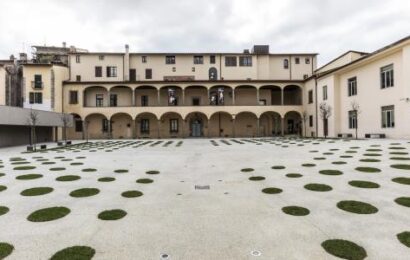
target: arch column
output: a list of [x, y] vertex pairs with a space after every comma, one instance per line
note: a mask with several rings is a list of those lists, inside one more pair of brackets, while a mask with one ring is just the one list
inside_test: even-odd
[[158, 106], [161, 106], [161, 97], [160, 92], [161, 94], [161, 89], [159, 89], [157, 93], [157, 98]]
[[[107, 104], [108, 102], [107, 107], [111, 107], [111, 90], [108, 90], [107, 93]], [[111, 122], [110, 120], [109, 123]]]
[[161, 125], [161, 121], [159, 118], [157, 121], [157, 131], [158, 139], [162, 138], [161, 137], [161, 133], [160, 135], [161, 132], [160, 129]]
[[232, 88], [232, 105], [235, 105], [235, 98], [236, 100], [235, 95], [235, 88]]
[[260, 92], [258, 87], [256, 90], [256, 101], [257, 103], [255, 104], [259, 105], [260, 103], [259, 104], [260, 98]]
[[258, 116], [257, 120], [256, 124], [257, 122], [257, 127], [256, 136], [259, 137], [260, 137], [260, 119]]
[[180, 105], [185, 105], [185, 88], [183, 88], [182, 91], [182, 103], [181, 101], [182, 104]]
[[236, 122], [235, 115], [233, 115], [232, 122], [232, 129], [233, 137], [235, 138], [236, 137], [235, 124]]
[[284, 89], [281, 89], [281, 104], [283, 107], [284, 103]]
[[283, 117], [281, 117], [281, 135], [284, 136], [284, 132], [285, 122], [285, 118]]
[[136, 102], [134, 101], [136, 101], [135, 97], [136, 93], [135, 92], [135, 88], [132, 92], [132, 101], [131, 105], [134, 107], [136, 106]]

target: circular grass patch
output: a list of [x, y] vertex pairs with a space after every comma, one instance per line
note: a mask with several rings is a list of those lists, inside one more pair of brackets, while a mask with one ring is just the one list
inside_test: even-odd
[[114, 210], [110, 210], [104, 211], [98, 214], [98, 218], [102, 220], [117, 220], [121, 219], [127, 215], [127, 214], [124, 210], [118, 209], [112, 209]]
[[69, 195], [72, 197], [80, 198], [84, 197], [88, 197], [96, 195], [100, 192], [99, 189], [95, 188], [81, 188], [83, 189], [78, 189], [71, 192], [70, 193]]
[[115, 178], [111, 177], [101, 177], [103, 178], [99, 178], [98, 181], [101, 182], [110, 182], [115, 181]]
[[253, 176], [248, 178], [250, 179], [248, 180], [253, 181], [260, 181], [265, 180], [265, 177], [261, 176]]
[[390, 147], [387, 149], [396, 150], [403, 150], [407, 148], [403, 147], [399, 147], [395, 146], [397, 147]]
[[402, 206], [409, 207], [410, 207], [410, 197], [398, 197], [400, 198], [396, 198], [395, 201], [398, 204]]
[[56, 220], [64, 217], [70, 213], [70, 209], [69, 209], [65, 207], [52, 207], [48, 208], [44, 208], [36, 211], [30, 214], [27, 218], [29, 221], [34, 222], [44, 222]]
[[48, 170], [53, 171], [63, 171], [67, 169], [63, 167], [53, 167], [55, 168], [51, 168]]
[[310, 213], [309, 209], [303, 207], [295, 206], [287, 206], [282, 208], [282, 211], [286, 214], [294, 216], [305, 216], [309, 214]]
[[332, 164], [339, 165], [347, 164], [347, 162], [341, 161], [335, 161], [333, 162], [332, 163]]
[[343, 173], [342, 171], [336, 170], [320, 170], [319, 173], [323, 175], [328, 175], [333, 176], [342, 175]]
[[410, 232], [408, 231], [407, 231], [397, 234], [397, 237], [400, 242], [404, 245], [410, 248]]
[[96, 172], [97, 170], [93, 168], [86, 168], [81, 170], [83, 171], [81, 172]]
[[340, 158], [353, 158], [353, 156], [347, 155], [341, 155]]
[[113, 171], [116, 173], [126, 173], [129, 171], [126, 169], [118, 169]]
[[323, 241], [321, 245], [326, 252], [332, 255], [343, 259], [356, 260], [361, 260], [366, 258], [367, 254], [364, 248], [358, 245], [357, 244], [347, 240], [336, 239], [333, 239], [329, 240]]
[[148, 178], [140, 178], [142, 179], [137, 179], [136, 182], [142, 184], [146, 184], [153, 183], [153, 180]]
[[326, 160], [326, 158], [324, 157], [315, 157], [312, 159], [317, 160]]
[[406, 161], [409, 161], [410, 159], [410, 157], [391, 157], [390, 160]]
[[0, 173], [0, 177], [2, 177], [6, 175], [4, 173]]
[[242, 171], [240, 172], [251, 172], [255, 170], [252, 168], [244, 168], [240, 170]]
[[372, 205], [368, 203], [357, 201], [348, 200], [346, 201], [341, 201], [337, 203], [337, 207], [342, 210], [352, 213], [361, 214], [373, 214], [378, 212], [378, 209]]
[[388, 154], [395, 155], [408, 155], [408, 152], [391, 152]]
[[380, 160], [376, 159], [366, 158], [364, 159], [360, 159], [360, 162], [380, 162]]
[[37, 168], [34, 166], [16, 166], [18, 167], [14, 167], [13, 170], [31, 170]]
[[392, 167], [390, 168], [405, 170], [410, 170], [410, 165], [408, 164], [394, 164], [390, 166]]
[[303, 176], [302, 174], [296, 173], [290, 173], [286, 174], [286, 177], [291, 178], [299, 178]]
[[277, 165], [273, 166], [272, 165], [271, 169], [279, 170], [287, 168], [285, 166]]
[[380, 185], [374, 182], [366, 181], [356, 180], [352, 180], [354, 181], [350, 181], [349, 184], [350, 185], [354, 187], [361, 188], [380, 188]]
[[5, 206], [0, 206], [0, 216], [4, 215], [9, 212], [9, 208]]
[[323, 192], [327, 192], [332, 190], [332, 187], [328, 185], [324, 184], [315, 183], [305, 184], [304, 188], [311, 191]]
[[150, 171], [146, 171], [146, 174], [152, 175], [156, 175], [160, 173], [158, 170], [148, 170]]
[[383, 150], [381, 149], [377, 149], [371, 148], [373, 149], [366, 149], [366, 151], [371, 152], [379, 152]]
[[4, 259], [10, 255], [13, 251], [14, 250], [14, 246], [10, 244], [4, 242], [0, 242], [0, 259]]
[[377, 173], [381, 172], [381, 170], [377, 168], [371, 167], [356, 167], [356, 169], [355, 167], [356, 171], [369, 173]]
[[317, 164], [309, 163], [305, 163], [301, 165], [304, 167], [315, 167], [316, 165]]
[[142, 196], [143, 194], [142, 192], [135, 190], [129, 190], [131, 191], [126, 191], [121, 194], [122, 197], [129, 198], [133, 198]]
[[39, 196], [51, 193], [54, 189], [50, 187], [34, 187], [36, 188], [32, 188], [24, 190], [20, 193], [23, 196]]
[[38, 179], [43, 177], [43, 175], [39, 174], [27, 174], [25, 175], [20, 175], [15, 178], [18, 180], [29, 180]]
[[375, 153], [366, 153], [364, 154], [363, 155], [363, 156], [376, 157], [383, 156], [381, 154]]
[[81, 177], [76, 175], [67, 175], [63, 176], [60, 176], [56, 178], [56, 181], [60, 181], [64, 182], [75, 181], [81, 179]]
[[268, 194], [278, 194], [282, 192], [283, 190], [279, 188], [271, 187], [266, 188], [262, 189], [262, 192]]
[[54, 254], [50, 259], [51, 260], [88, 260], [92, 259], [95, 254], [95, 250], [93, 248], [85, 246], [72, 246], [74, 247], [69, 247], [61, 250]]
[[49, 165], [56, 164], [55, 162], [49, 161], [48, 162], [44, 162], [41, 164], [45, 165]]
[[7, 189], [7, 186], [1, 185], [0, 186], [0, 192], [1, 192]]
[[75, 166], [82, 165], [85, 163], [79, 162], [72, 162], [74, 163], [70, 163], [70, 165]]
[[410, 178], [402, 177], [396, 177], [398, 178], [393, 178], [392, 181], [397, 183], [406, 185], [410, 185]]

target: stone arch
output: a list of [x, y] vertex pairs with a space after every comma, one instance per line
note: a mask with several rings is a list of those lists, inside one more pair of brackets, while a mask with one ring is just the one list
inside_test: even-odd
[[135, 101], [135, 105], [138, 106], [158, 106], [159, 104], [159, 91], [157, 87], [150, 85], [142, 85], [137, 87], [136, 87], [134, 91]]
[[187, 136], [192, 137], [204, 137], [209, 135], [208, 129], [208, 119], [207, 115], [201, 112], [195, 111], [194, 112], [188, 113], [185, 117], [185, 121], [187, 125]]
[[202, 106], [207, 105], [209, 104], [208, 95], [208, 90], [205, 86], [197, 85], [191, 85], [184, 88], [184, 100], [182, 100], [182, 104], [190, 106]]
[[209, 137], [233, 137], [234, 135], [233, 122], [233, 117], [230, 113], [222, 111], [220, 111], [213, 113], [209, 118]]
[[234, 88], [235, 93], [235, 105], [249, 106], [253, 106], [258, 104], [257, 99], [257, 89], [255, 86], [251, 85], [239, 85]]
[[160, 132], [161, 130], [160, 136], [166, 138], [180, 138], [184, 137], [185, 129], [185, 122], [183, 118], [179, 113], [175, 112], [166, 112], [161, 115], [160, 120]]
[[260, 124], [260, 135], [263, 136], [278, 136], [282, 134], [282, 118], [280, 114], [280, 113], [273, 111], [267, 111], [263, 113], [262, 113], [259, 118]]
[[181, 86], [173, 85], [168, 85], [160, 87], [159, 91], [160, 95], [159, 104], [161, 106], [178, 106], [183, 105], [183, 90]]
[[110, 124], [108, 119], [104, 114], [98, 113], [92, 113], [87, 115], [84, 119], [86, 124], [84, 125], [86, 126], [85, 131], [88, 136], [88, 138], [93, 139], [101, 139], [108, 138], [110, 135]]
[[238, 113], [235, 117], [235, 126], [234, 128], [235, 132], [235, 136], [240, 137], [253, 137], [257, 136], [258, 132], [257, 125], [258, 118], [256, 114], [252, 112], [246, 111], [245, 111]]
[[135, 130], [137, 138], [156, 138], [160, 137], [159, 126], [159, 121], [157, 117], [154, 113], [147, 112], [143, 112], [143, 113], [138, 114], [135, 119]]
[[264, 101], [265, 105], [271, 106], [272, 105], [276, 106], [277, 105], [282, 105], [282, 88], [276, 85], [264, 85], [259, 88], [259, 97], [260, 101]]
[[71, 114], [73, 117], [73, 126], [67, 128], [67, 138], [73, 140], [79, 140], [84, 138], [83, 123], [83, 121], [80, 115], [75, 113], [71, 113]]
[[116, 85], [118, 86], [112, 86], [109, 90], [110, 97], [109, 98], [109, 106], [114, 107], [128, 107], [133, 106], [133, 94], [134, 92], [132, 88], [128, 86], [120, 85]]
[[209, 104], [212, 105], [222, 106], [227, 105], [233, 105], [233, 87], [226, 85], [215, 85], [211, 87], [210, 86], [209, 92], [210, 100]]
[[[108, 90], [106, 87], [100, 86], [87, 86], [83, 91], [83, 107], [87, 107], [108, 106], [109, 104]], [[97, 98], [98, 95], [98, 100]]]
[[132, 116], [127, 113], [119, 112], [121, 113], [116, 113], [112, 115], [110, 119], [112, 128], [112, 137], [115, 139], [131, 139], [133, 136], [133, 128], [134, 124]]
[[283, 91], [283, 95], [284, 105], [302, 105], [302, 89], [300, 86], [296, 85], [288, 85], [284, 87]]
[[292, 135], [301, 135], [302, 133], [302, 117], [300, 113], [296, 111], [288, 111], [284, 116], [284, 128], [285, 134]]

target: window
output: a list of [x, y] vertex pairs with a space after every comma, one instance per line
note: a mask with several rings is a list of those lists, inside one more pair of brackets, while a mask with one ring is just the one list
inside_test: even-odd
[[216, 63], [216, 59], [215, 55], [211, 55], [210, 58], [210, 64], [215, 64]]
[[75, 132], [82, 132], [83, 130], [83, 125], [81, 120], [77, 119], [76, 121], [75, 119]]
[[78, 104], [78, 91], [70, 91], [69, 94], [69, 104]]
[[102, 77], [102, 67], [100, 66], [96, 66], [95, 69], [95, 77]]
[[166, 56], [166, 64], [175, 64], [176, 62], [175, 56]]
[[297, 57], [295, 59], [295, 64], [300, 64], [300, 59], [301, 58]]
[[173, 133], [177, 133], [178, 131], [178, 119], [170, 119], [170, 132]]
[[323, 86], [323, 100], [327, 100], [328, 98], [327, 86]]
[[145, 79], [152, 79], [152, 69], [146, 69], [145, 72]]
[[393, 105], [391, 106], [385, 106], [381, 108], [382, 116], [382, 128], [392, 128], [395, 126], [394, 115], [394, 107]]
[[117, 67], [115, 66], [107, 66], [106, 71], [107, 77], [117, 77]]
[[349, 123], [349, 129], [356, 129], [357, 125], [357, 111], [356, 111], [350, 110], [352, 111], [348, 111]]
[[172, 67], [172, 72], [176, 72], [176, 67]]
[[110, 106], [113, 107], [117, 107], [117, 94], [110, 94]]
[[76, 81], [79, 82], [81, 81], [81, 75], [76, 75]]
[[142, 63], [147, 63], [147, 56], [142, 56], [141, 59]]
[[80, 63], [80, 55], [76, 55], [76, 63]]
[[225, 65], [226, 67], [230, 67], [237, 66], [237, 57], [235, 56], [226, 56], [225, 59]]
[[309, 90], [308, 95], [308, 103], [311, 104], [313, 103], [313, 90]]
[[104, 98], [103, 94], [96, 94], [96, 107], [103, 107], [104, 105]]
[[303, 77], [303, 79], [307, 79], [309, 77], [308, 74], [304, 74]]
[[32, 104], [42, 104], [42, 93], [40, 92], [30, 92], [29, 95], [29, 103]]
[[105, 56], [104, 58], [104, 55], [99, 55], [99, 60], [104, 60]]
[[41, 89], [43, 87], [42, 76], [42, 75], [37, 74], [35, 75], [34, 76], [34, 88]]
[[102, 131], [104, 132], [108, 132], [109, 121], [106, 119], [102, 119]]
[[348, 79], [348, 96], [353, 96], [357, 95], [357, 78], [355, 77]]
[[289, 60], [288, 59], [284, 59], [283, 64], [284, 69], [288, 69], [289, 67]]
[[142, 95], [141, 98], [141, 106], [148, 106], [149, 102], [149, 97], [146, 95]]
[[310, 64], [310, 58], [305, 58], [305, 64]]
[[194, 64], [203, 64], [203, 56], [194, 56]]
[[195, 72], [195, 67], [192, 67], [192, 72]]
[[141, 119], [140, 128], [140, 132], [143, 133], [148, 134], [150, 129], [149, 128], [149, 119]]
[[200, 98], [196, 97], [193, 97], [192, 100], [192, 105], [195, 106], [199, 106], [200, 104]]
[[381, 68], [381, 87], [382, 89], [392, 87], [394, 86], [394, 75], [393, 64]]
[[239, 66], [252, 66], [252, 56], [242, 56], [240, 57], [239, 58]]
[[313, 127], [313, 115], [310, 115], [309, 118], [309, 127]]

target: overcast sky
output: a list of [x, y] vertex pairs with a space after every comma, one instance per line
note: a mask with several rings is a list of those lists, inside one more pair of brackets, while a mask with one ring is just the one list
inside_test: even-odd
[[17, 54], [22, 51], [31, 52], [31, 45], [48, 45], [61, 46], [63, 42], [93, 51], [111, 51], [120, 52], [124, 50], [124, 44], [129, 43], [131, 51], [191, 51], [195, 52], [208, 51], [241, 51], [246, 48], [250, 48], [255, 44], [269, 44], [271, 52], [277, 53], [286, 52], [320, 52], [319, 63], [322, 64], [350, 49], [369, 52], [402, 38], [410, 35], [410, 0], [272, 0], [108, 0], [0, 0], [0, 59], [8, 58], [11, 53]]

